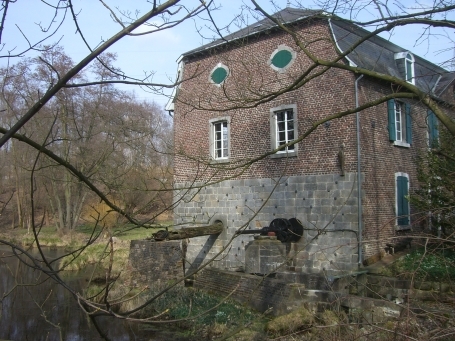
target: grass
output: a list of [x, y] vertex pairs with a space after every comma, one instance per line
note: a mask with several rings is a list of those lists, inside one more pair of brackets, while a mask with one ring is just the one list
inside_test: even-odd
[[444, 248], [440, 248], [426, 248], [428, 249], [421, 248], [413, 250], [408, 254], [402, 257], [392, 264], [392, 265], [389, 269], [391, 275], [405, 278], [409, 278], [413, 277], [420, 280], [431, 281], [446, 281], [455, 280], [455, 250]]
[[[159, 225], [155, 228], [136, 227], [132, 226], [134, 225], [128, 224], [111, 228], [109, 231], [115, 237], [125, 241], [138, 240], [149, 238], [156, 232], [161, 229], [163, 229], [167, 226], [171, 225], [171, 222], [165, 222]], [[101, 236], [104, 236], [102, 232], [103, 228], [99, 226], [95, 227], [92, 225], [82, 225], [77, 228], [76, 232], [84, 234], [88, 237], [93, 233], [95, 236], [101, 232]]]
[[[235, 338], [241, 340], [252, 340], [251, 335], [263, 333], [265, 319], [259, 314], [234, 301], [228, 300], [224, 301], [219, 297], [213, 296], [205, 292], [181, 286], [177, 286], [170, 291], [157, 298], [134, 316], [140, 318], [146, 318], [152, 316], [159, 316], [156, 320], [181, 320], [171, 324], [184, 337], [200, 337], [204, 339], [209, 339], [230, 333], [243, 325], [252, 323], [253, 328], [249, 327], [248, 338]], [[108, 297], [112, 309], [117, 312], [123, 312], [131, 310], [147, 301], [165, 288], [165, 285], [155, 286], [142, 291], [136, 288], [132, 289], [118, 281], [110, 289]], [[105, 286], [97, 285], [90, 285], [85, 293], [86, 297], [99, 303], [103, 303], [105, 292]]]
[[[54, 226], [39, 228], [39, 242], [41, 246], [50, 247], [66, 247], [75, 248], [83, 246], [92, 234], [95, 238], [98, 234], [100, 240], [106, 239], [110, 234], [114, 237], [121, 241], [129, 241], [150, 238], [152, 234], [165, 227], [171, 225], [171, 222], [165, 222], [154, 228], [135, 227], [132, 225], [123, 225], [107, 229], [101, 227], [88, 224], [82, 225], [71, 231], [63, 231], [59, 230]], [[24, 229], [13, 229], [15, 230], [2, 231], [2, 238], [23, 246], [36, 246], [35, 238], [32, 232]]]
[[[161, 320], [181, 320], [173, 324], [186, 332], [186, 336], [199, 336], [205, 339], [212, 339], [217, 336], [228, 333], [243, 325], [255, 322], [255, 333], [262, 332], [265, 319], [259, 314], [234, 301], [228, 300], [223, 301], [221, 297], [213, 296], [205, 292], [182, 286], [176, 286], [168, 292], [159, 297], [138, 313], [137, 317], [147, 317], [159, 315]], [[166, 285], [155, 286], [140, 293], [138, 289], [131, 289], [121, 283], [115, 283], [109, 293], [109, 300], [114, 303], [112, 308], [118, 311], [127, 311], [145, 302], [164, 289]], [[104, 294], [103, 286], [91, 286], [86, 293], [86, 297], [92, 297], [98, 294], [93, 300], [101, 302]], [[115, 302], [122, 302], [120, 305]]]
[[[89, 264], [99, 263], [102, 269], [108, 268], [110, 259], [109, 255], [110, 247], [105, 248], [109, 241], [109, 236], [112, 235], [114, 242], [114, 261], [112, 270], [114, 274], [119, 273], [124, 269], [127, 263], [129, 254], [129, 241], [144, 239], [151, 237], [153, 233], [171, 224], [170, 222], [165, 222], [156, 228], [146, 228], [142, 227], [138, 228], [131, 225], [127, 225], [117, 226], [110, 229], [104, 229], [101, 227], [88, 224], [82, 225], [71, 231], [66, 231], [65, 233], [54, 226], [48, 227], [42, 227], [39, 231], [38, 239], [41, 246], [55, 248], [64, 248], [68, 251], [73, 251], [85, 246], [90, 238], [96, 238], [93, 243], [85, 248], [83, 252], [68, 256], [63, 259], [60, 266], [62, 269], [75, 271], [80, 270]], [[2, 238], [24, 247], [36, 247], [36, 242], [33, 233], [23, 229], [15, 229], [2, 234]]]
[[[139, 228], [132, 226], [128, 226], [116, 227], [109, 230], [104, 230], [99, 227], [95, 227], [88, 225], [84, 225], [77, 228], [76, 232], [84, 237], [84, 241], [93, 236], [100, 235], [94, 244], [88, 246], [81, 254], [76, 257], [72, 256], [65, 257], [62, 262], [61, 268], [67, 270], [79, 270], [90, 264], [99, 263], [103, 269], [109, 268], [110, 256], [109, 235], [113, 236], [114, 257], [112, 270], [113, 274], [120, 273], [123, 268], [127, 265], [129, 254], [129, 241], [148, 238], [159, 229], [155, 228]], [[79, 247], [83, 245], [76, 245]]]

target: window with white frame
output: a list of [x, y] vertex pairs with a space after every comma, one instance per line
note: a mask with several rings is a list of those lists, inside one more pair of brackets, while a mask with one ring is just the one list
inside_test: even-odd
[[[272, 150], [276, 149], [291, 142], [292, 141], [297, 138], [297, 118], [296, 105], [284, 105], [270, 109], [271, 135], [271, 146]], [[297, 144], [293, 144], [282, 148], [272, 157], [291, 156], [296, 155], [297, 149]]]
[[230, 145], [229, 140], [230, 139], [229, 134], [230, 121], [229, 117], [221, 118], [210, 120], [210, 141], [211, 155], [214, 160], [228, 160], [229, 156]]
[[412, 129], [411, 108], [409, 104], [399, 101], [393, 99], [388, 101], [388, 120], [389, 140], [393, 142], [395, 146], [396, 145], [405, 147], [409, 147], [412, 142]]
[[407, 53], [405, 59], [405, 78], [407, 82], [414, 84], [414, 57], [409, 53]]
[[395, 174], [395, 178], [396, 186], [395, 184], [396, 196], [396, 224], [398, 228], [404, 228], [410, 226], [410, 205], [408, 200], [409, 194], [409, 176], [407, 173], [397, 172]]
[[400, 52], [395, 54], [394, 58], [395, 58], [397, 64], [398, 70], [402, 76], [408, 83], [415, 84], [415, 60], [413, 55], [409, 52]]

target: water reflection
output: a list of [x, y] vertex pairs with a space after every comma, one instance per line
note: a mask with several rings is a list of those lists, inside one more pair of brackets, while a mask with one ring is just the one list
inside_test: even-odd
[[[88, 340], [102, 340], [89, 318], [83, 313], [71, 293], [62, 286], [57, 284], [40, 271], [31, 268], [18, 261], [9, 248], [0, 246], [0, 294], [3, 298], [0, 303], [0, 339], [19, 341], [24, 340], [44, 341], [63, 340], [71, 341]], [[122, 341], [133, 340], [163, 340], [158, 336], [154, 337], [148, 333], [142, 337], [135, 326], [109, 317], [103, 317], [102, 319], [98, 318], [103, 329], [110, 339]], [[82, 290], [86, 277], [83, 272], [67, 272], [61, 275], [71, 288], [78, 292]], [[58, 257], [58, 251], [49, 251], [49, 257]]]

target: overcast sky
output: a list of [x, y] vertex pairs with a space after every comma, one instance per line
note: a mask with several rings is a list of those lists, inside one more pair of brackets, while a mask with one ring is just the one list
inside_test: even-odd
[[[197, 30], [205, 25], [204, 20], [196, 18], [185, 22], [172, 29], [138, 37], [127, 37], [108, 50], [117, 53], [118, 57], [116, 65], [129, 75], [140, 78], [146, 73], [155, 72], [154, 81], [162, 83], [174, 80], [177, 67], [176, 61], [181, 54], [208, 42], [201, 37]], [[21, 0], [10, 4], [2, 39], [3, 49], [1, 54], [15, 53], [21, 50], [28, 43], [24, 36], [33, 43], [44, 37], [38, 24], [46, 27], [52, 19], [53, 13], [39, 0]], [[92, 47], [107, 39], [120, 30], [120, 26], [111, 19], [108, 12], [101, 2], [94, 0], [75, 0], [74, 4], [81, 29]], [[390, 37], [391, 41], [435, 63], [439, 63], [452, 57], [453, 50], [443, 53], [434, 53], [445, 48], [454, 48], [444, 39], [433, 40], [430, 46], [424, 41], [416, 46], [416, 40], [422, 29], [414, 27], [407, 27], [394, 32]], [[73, 21], [68, 12], [66, 21], [56, 34], [47, 43], [54, 43], [58, 41], [63, 45], [66, 53], [77, 63], [88, 54], [88, 50], [78, 35]], [[247, 0], [218, 0], [222, 7], [217, 11], [213, 12], [214, 19], [223, 27], [241, 12], [242, 5], [251, 3]], [[122, 0], [103, 0], [112, 7], [127, 10], [133, 7], [139, 8], [142, 14], [149, 10], [151, 5], [143, 0], [126, 1]], [[139, 98], [153, 100], [161, 106], [165, 105], [167, 101], [166, 97], [147, 93], [137, 88], [135, 92]], [[263, 5], [266, 10], [274, 13], [274, 9], [269, 0], [258, 0], [259, 4]], [[195, 7], [200, 1], [195, 0], [184, 0], [181, 2], [189, 8]], [[256, 21], [250, 14], [245, 13], [245, 21], [251, 24]], [[311, 1], [304, 1], [303, 5], [313, 8], [317, 8]], [[286, 7], [287, 1], [279, 0], [277, 4], [282, 7]], [[214, 37], [212, 33], [205, 28], [204, 32], [207, 37]], [[0, 62], [4, 66], [7, 61], [4, 57]], [[231, 32], [237, 28], [233, 24]], [[16, 62], [18, 58], [10, 61], [10, 63]]]

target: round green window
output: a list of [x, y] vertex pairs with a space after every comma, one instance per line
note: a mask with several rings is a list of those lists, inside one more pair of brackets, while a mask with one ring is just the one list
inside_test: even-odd
[[283, 49], [283, 50], [278, 51], [273, 57], [271, 61], [272, 65], [276, 67], [277, 68], [283, 68], [285, 67], [292, 61], [293, 57], [291, 52]]
[[218, 67], [212, 72], [211, 77], [212, 81], [216, 84], [221, 84], [226, 78], [228, 74], [227, 70], [225, 68], [221, 67]]

